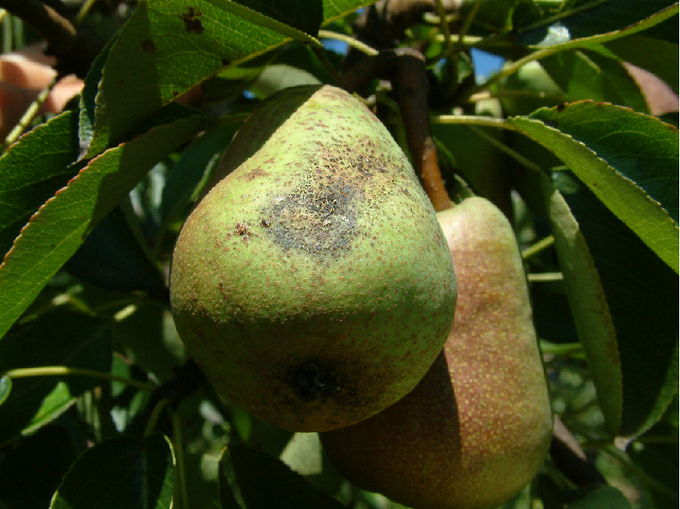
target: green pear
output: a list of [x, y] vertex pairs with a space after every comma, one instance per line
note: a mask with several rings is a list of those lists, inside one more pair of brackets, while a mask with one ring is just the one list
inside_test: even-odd
[[449, 243], [458, 281], [458, 298], [455, 322], [442, 352], [424, 378], [411, 393], [384, 411], [353, 426], [320, 434], [326, 452], [338, 470], [359, 487], [379, 492], [399, 503], [419, 509], [478, 509], [495, 507], [512, 498], [535, 476], [545, 459], [552, 436], [552, 415], [546, 379], [535, 332], [525, 275], [516, 240], [509, 222], [497, 208], [485, 199], [474, 197], [437, 214]]
[[223, 158], [213, 187], [203, 196], [182, 227], [174, 250], [171, 274], [171, 303], [177, 329], [186, 347], [221, 396], [250, 414], [292, 431], [324, 431], [353, 424], [391, 405], [415, 387], [434, 361], [445, 342], [453, 320], [456, 296], [456, 280], [446, 240], [430, 203], [405, 155], [385, 128], [363, 103], [344, 91], [330, 86], [303, 86], [285, 90], [264, 101], [238, 131]]

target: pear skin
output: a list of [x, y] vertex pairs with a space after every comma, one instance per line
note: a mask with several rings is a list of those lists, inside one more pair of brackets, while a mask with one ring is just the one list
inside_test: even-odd
[[415, 387], [441, 350], [450, 329], [455, 308], [456, 280], [446, 240], [430, 203], [405, 155], [386, 129], [364, 104], [349, 94], [332, 86], [307, 86], [285, 90], [268, 99], [244, 122], [223, 158], [214, 183], [189, 215], [177, 239], [171, 272], [171, 303], [178, 332], [186, 347], [221, 396], [250, 414], [292, 431], [323, 431], [353, 424], [391, 405]]
[[357, 486], [381, 493], [397, 502], [418, 509], [482, 509], [495, 507], [512, 498], [535, 476], [545, 460], [551, 439], [553, 419], [547, 384], [533, 324], [528, 290], [521, 258], [511, 226], [503, 214], [487, 200], [475, 197], [437, 214], [448, 241], [458, 280], [458, 299], [455, 321], [442, 353], [416, 388], [400, 401], [378, 414], [353, 426], [320, 434], [326, 453], [340, 472]]

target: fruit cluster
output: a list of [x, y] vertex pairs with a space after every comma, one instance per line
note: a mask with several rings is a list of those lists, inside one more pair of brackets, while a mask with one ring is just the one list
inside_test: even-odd
[[545, 459], [553, 428], [550, 401], [533, 323], [523, 267], [512, 228], [503, 214], [485, 199], [472, 198], [436, 214], [405, 155], [379, 120], [354, 96], [331, 86], [289, 88], [268, 99], [247, 119], [231, 143], [212, 182], [187, 219], [176, 244], [171, 275], [171, 302], [178, 331], [185, 345], [221, 396], [254, 415], [289, 430], [319, 432], [326, 452], [340, 471], [357, 485], [417, 508], [491, 508], [511, 498], [535, 475]]

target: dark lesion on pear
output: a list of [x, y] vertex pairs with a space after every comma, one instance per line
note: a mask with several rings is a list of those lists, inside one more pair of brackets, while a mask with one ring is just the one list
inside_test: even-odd
[[316, 182], [302, 185], [285, 195], [261, 214], [267, 218], [267, 235], [285, 251], [292, 249], [302, 251], [309, 255], [337, 257], [350, 251], [352, 242], [357, 234], [357, 215], [355, 200], [360, 191], [353, 186], [341, 182]]
[[350, 253], [354, 239], [361, 234], [358, 227], [359, 216], [365, 212], [366, 186], [378, 174], [385, 172], [386, 162], [372, 153], [363, 151], [358, 147], [345, 146], [334, 152], [327, 147], [317, 147], [318, 152], [308, 155], [307, 161], [311, 168], [305, 178], [295, 187], [284, 195], [280, 196], [260, 213], [268, 219], [267, 235], [285, 251], [292, 250], [302, 251], [318, 259], [336, 259]]
[[322, 401], [331, 396], [338, 390], [338, 382], [335, 368], [330, 364], [317, 360], [309, 360], [290, 369], [288, 376], [288, 382], [292, 387], [299, 399], [306, 402]]

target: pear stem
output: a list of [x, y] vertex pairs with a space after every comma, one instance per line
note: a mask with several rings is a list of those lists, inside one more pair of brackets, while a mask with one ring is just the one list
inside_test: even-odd
[[445, 187], [438, 162], [435, 144], [431, 134], [431, 128], [427, 98], [429, 86], [426, 74], [425, 61], [423, 55], [412, 51], [403, 54], [399, 61], [397, 76], [397, 84], [401, 112], [405, 127], [408, 145], [412, 155], [416, 171], [420, 176], [422, 184], [436, 211], [444, 210], [452, 207], [453, 203]]

